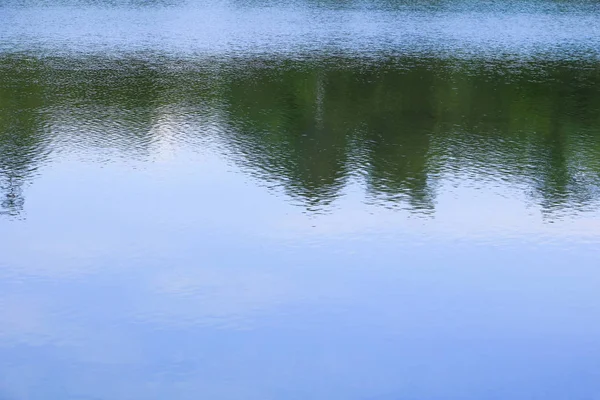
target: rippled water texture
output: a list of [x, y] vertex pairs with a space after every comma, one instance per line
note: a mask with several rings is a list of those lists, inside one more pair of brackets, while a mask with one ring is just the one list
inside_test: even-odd
[[594, 1], [463, 2], [459, 1], [380, 1], [230, 2], [170, 1], [4, 0], [0, 5], [0, 399], [274, 399], [394, 399], [597, 399], [600, 395], [600, 69], [600, 6]]

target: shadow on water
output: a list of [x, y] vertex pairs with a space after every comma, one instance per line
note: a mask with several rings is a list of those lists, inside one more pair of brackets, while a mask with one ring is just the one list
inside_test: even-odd
[[[51, 161], [53, 152], [93, 151], [107, 149], [143, 159], [152, 155], [156, 121], [164, 110], [190, 121], [175, 128], [178, 146], [194, 147], [194, 136], [208, 135], [242, 170], [270, 186], [279, 185], [295, 201], [312, 211], [326, 211], [352, 181], [360, 183], [368, 202], [422, 212], [434, 212], [440, 181], [457, 182], [464, 180], [487, 182], [503, 181], [521, 188], [549, 215], [561, 211], [577, 211], [597, 206], [600, 196], [600, 97], [596, 89], [600, 83], [600, 69], [593, 63], [558, 61], [518, 63], [507, 60], [494, 62], [405, 57], [373, 61], [347, 57], [297, 61], [274, 58], [229, 59], [186, 61], [164, 57], [159, 59], [51, 58], [45, 59], [5, 54], [0, 61], [0, 178], [2, 194], [1, 213], [18, 216], [24, 204], [23, 186], [32, 180], [39, 165]], [[210, 132], [193, 122], [198, 117], [218, 121]]]

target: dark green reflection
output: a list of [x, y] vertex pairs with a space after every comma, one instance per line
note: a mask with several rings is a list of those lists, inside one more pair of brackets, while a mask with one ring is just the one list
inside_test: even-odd
[[23, 186], [36, 170], [37, 165], [44, 156], [47, 139], [47, 135], [44, 129], [44, 112], [46, 101], [46, 91], [51, 83], [42, 78], [43, 65], [34, 61], [23, 61], [18, 63], [18, 68], [9, 60], [3, 58], [0, 79], [0, 204], [0, 214], [18, 215], [23, 208], [24, 200], [22, 190]]
[[[505, 181], [520, 187], [546, 211], [579, 210], [595, 206], [599, 198], [600, 145], [600, 68], [590, 63], [537, 61], [527, 64], [504, 61], [454, 61], [446, 59], [407, 58], [369, 61], [347, 58], [308, 60], [209, 60], [197, 61], [170, 59], [30, 59], [13, 55], [0, 58], [0, 166], [3, 213], [18, 214], [23, 202], [21, 186], [30, 179], [48, 152], [80, 150], [75, 144], [86, 143], [86, 149], [117, 149], [134, 158], [151, 155], [156, 123], [164, 110], [185, 118], [177, 133], [180, 146], [194, 146], [194, 136], [209, 135], [216, 142], [225, 144], [226, 152], [247, 172], [266, 182], [283, 186], [288, 194], [311, 210], [324, 210], [340, 194], [351, 178], [363, 183], [368, 199], [389, 207], [398, 205], [420, 211], [434, 211], [436, 196], [441, 180]], [[207, 132], [192, 121], [218, 120], [218, 128]]]

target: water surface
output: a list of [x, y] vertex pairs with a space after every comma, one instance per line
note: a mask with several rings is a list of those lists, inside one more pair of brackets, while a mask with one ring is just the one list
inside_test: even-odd
[[600, 20], [597, 2], [532, 1], [526, 2], [264, 2], [9, 0], [0, 5], [0, 260], [0, 399], [458, 399], [594, 399], [600, 395], [600, 302], [598, 298], [600, 243]]

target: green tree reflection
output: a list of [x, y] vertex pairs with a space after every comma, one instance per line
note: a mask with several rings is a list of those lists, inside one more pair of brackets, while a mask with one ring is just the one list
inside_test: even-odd
[[[113, 149], [135, 157], [150, 156], [157, 134], [154, 128], [165, 108], [177, 113], [196, 114], [219, 121], [219, 128], [208, 133], [222, 141], [235, 162], [260, 180], [283, 187], [290, 196], [309, 210], [324, 210], [339, 196], [352, 178], [363, 182], [367, 200], [387, 206], [399, 206], [422, 212], [433, 212], [439, 179], [502, 180], [522, 187], [548, 214], [559, 210], [589, 208], [598, 204], [600, 181], [600, 94], [600, 70], [597, 66], [574, 61], [537, 61], [531, 64], [519, 64], [509, 61], [456, 61], [432, 58], [399, 58], [373, 61], [348, 58], [293, 60], [267, 59], [241, 59], [186, 61], [171, 59], [32, 59], [16, 56], [3, 56], [0, 60], [0, 174], [3, 213], [18, 214], [24, 204], [22, 186], [29, 181], [50, 150], [78, 143]], [[193, 147], [200, 128], [185, 124], [179, 133], [180, 144]], [[49, 120], [63, 128], [52, 131]]]

